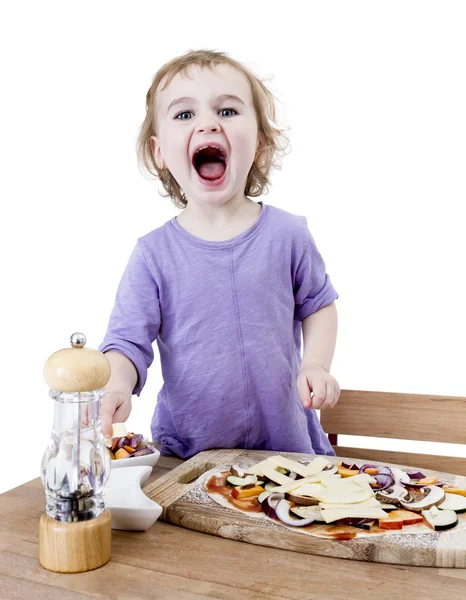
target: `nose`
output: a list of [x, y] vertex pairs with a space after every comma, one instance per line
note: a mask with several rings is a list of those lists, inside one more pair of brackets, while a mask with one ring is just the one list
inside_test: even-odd
[[197, 133], [214, 132], [219, 132], [220, 130], [220, 126], [217, 121], [213, 118], [212, 117], [208, 117], [202, 121], [201, 122], [197, 127]]

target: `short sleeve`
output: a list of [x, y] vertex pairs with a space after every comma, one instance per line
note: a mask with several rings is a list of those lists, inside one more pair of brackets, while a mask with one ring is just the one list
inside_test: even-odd
[[315, 242], [309, 231], [308, 233], [309, 237], [307, 245], [295, 273], [294, 280], [295, 314], [295, 320], [303, 321], [307, 316], [328, 305], [338, 298], [338, 294], [334, 288], [327, 273], [324, 261], [316, 246]]
[[161, 322], [161, 316], [159, 298], [159, 288], [156, 281], [145, 260], [142, 249], [138, 243], [132, 253], [119, 284], [113, 309], [111, 313], [106, 334], [99, 349], [102, 353], [113, 349], [123, 354], [132, 361], [138, 373], [138, 381], [132, 393], [139, 396], [146, 382], [148, 369], [153, 362], [154, 356], [152, 345], [158, 334]]

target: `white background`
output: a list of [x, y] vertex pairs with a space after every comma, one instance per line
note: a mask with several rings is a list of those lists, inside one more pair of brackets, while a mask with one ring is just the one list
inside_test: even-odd
[[[68, 345], [71, 332], [84, 331], [90, 347], [97, 347], [104, 336], [117, 285], [135, 241], [179, 212], [158, 193], [159, 183], [145, 180], [138, 170], [134, 145], [144, 116], [145, 95], [154, 74], [164, 62], [191, 49], [206, 48], [226, 51], [263, 77], [274, 76], [269, 85], [278, 98], [281, 124], [290, 126], [292, 150], [273, 177], [273, 187], [263, 201], [306, 217], [338, 293], [339, 337], [332, 370], [342, 388], [465, 396], [466, 289], [464, 264], [466, 253], [464, 226], [466, 138], [466, 8], [463, 2], [396, 1], [286, 2], [236, 0], [231, 3], [189, 2], [18, 2], [3, 8], [0, 29], [2, 65], [1, 150], [1, 259], [2, 431], [0, 493], [37, 476], [52, 424], [52, 404], [41, 372], [48, 355]], [[129, 428], [147, 435], [161, 377], [156, 359], [141, 398], [134, 398]], [[439, 445], [391, 441], [377, 443], [377, 447], [436, 452]], [[441, 445], [440, 453], [466, 456], [465, 446]]]

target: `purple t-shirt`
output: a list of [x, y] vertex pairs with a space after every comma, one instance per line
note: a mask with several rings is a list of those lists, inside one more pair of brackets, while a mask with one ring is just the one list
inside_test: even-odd
[[138, 381], [133, 393], [139, 395], [146, 381], [147, 371], [154, 358], [152, 343], [157, 340], [164, 383], [158, 397], [151, 425], [153, 441], [160, 441], [162, 453], [188, 458], [201, 451], [214, 448], [244, 448], [335, 455], [321, 426], [316, 411], [302, 407], [296, 384], [300, 368], [302, 319], [339, 298], [325, 270], [325, 264], [307, 227], [306, 219], [261, 202], [262, 210], [257, 222], [245, 232], [227, 241], [206, 241], [192, 235], [174, 218], [138, 240], [120, 282], [101, 351], [115, 350], [127, 356], [134, 364], [138, 373]]

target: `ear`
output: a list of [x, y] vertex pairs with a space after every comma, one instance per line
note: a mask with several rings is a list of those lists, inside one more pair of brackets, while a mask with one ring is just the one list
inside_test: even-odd
[[160, 145], [159, 139], [155, 136], [151, 136], [150, 141], [151, 150], [154, 157], [155, 162], [159, 169], [164, 169], [164, 165], [163, 154]]

